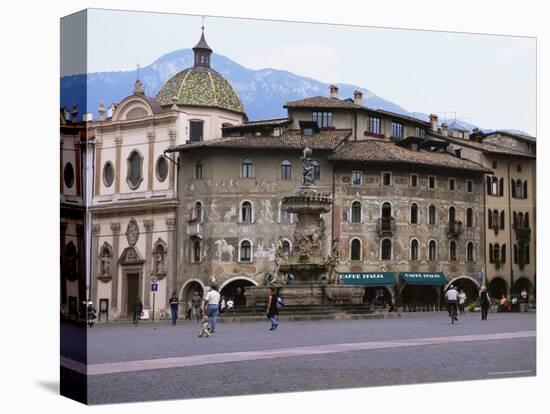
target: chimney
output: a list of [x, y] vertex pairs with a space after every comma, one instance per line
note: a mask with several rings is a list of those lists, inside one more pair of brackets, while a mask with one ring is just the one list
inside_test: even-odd
[[473, 134], [478, 134], [480, 131], [480, 129], [476, 127], [476, 129], [475, 127], [472, 131]]
[[78, 119], [78, 111], [76, 102], [74, 102], [72, 107], [71, 114], [71, 120], [72, 122], [76, 122]]
[[361, 91], [356, 90], [353, 94], [354, 98], [354, 103], [357, 105], [362, 106], [362, 100], [363, 94]]
[[332, 85], [329, 87], [330, 93], [330, 98], [333, 99], [338, 99], [338, 87], [334, 85]]
[[444, 136], [448, 136], [448, 125], [445, 123], [444, 122], [441, 126], [441, 134]]
[[98, 113], [98, 118], [100, 121], [104, 121], [105, 120], [105, 116], [106, 110], [103, 101], [101, 101], [99, 102]]
[[438, 116], [435, 114], [430, 114], [429, 116], [431, 127], [431, 131], [433, 132], [437, 132], [438, 128]]

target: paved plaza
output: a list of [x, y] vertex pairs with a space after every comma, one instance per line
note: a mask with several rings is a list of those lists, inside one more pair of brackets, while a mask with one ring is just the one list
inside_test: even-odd
[[[269, 322], [237, 323], [220, 323], [210, 338], [198, 338], [199, 326], [193, 322], [181, 321], [173, 327], [167, 323], [144, 323], [138, 326], [118, 324], [98, 325], [88, 331], [88, 399], [91, 404], [118, 402], [284, 392], [479, 379], [531, 376], [536, 375], [536, 314], [489, 314], [489, 320], [481, 322], [479, 313], [467, 314], [453, 326], [444, 312], [419, 314], [405, 314], [398, 319], [283, 322], [276, 332], [269, 331]], [[70, 348], [61, 363], [77, 370], [84, 368], [70, 359]]]

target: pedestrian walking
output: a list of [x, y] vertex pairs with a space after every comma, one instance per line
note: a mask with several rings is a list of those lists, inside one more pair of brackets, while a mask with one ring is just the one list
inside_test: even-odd
[[488, 311], [491, 301], [487, 291], [487, 288], [484, 286], [481, 287], [480, 295], [481, 317], [482, 321], [487, 319]]
[[215, 332], [217, 315], [218, 313], [218, 308], [220, 300], [220, 295], [218, 291], [216, 286], [211, 286], [210, 290], [205, 297], [204, 302], [204, 313], [208, 317], [210, 324], [210, 332], [213, 333]]
[[169, 301], [171, 310], [171, 316], [172, 326], [176, 325], [176, 323], [178, 316], [179, 305], [180, 303], [179, 299], [176, 295], [176, 292], [173, 292], [172, 296]]
[[199, 322], [201, 315], [202, 297], [197, 290], [195, 292], [191, 300], [192, 302], [195, 319], [196, 322]]
[[139, 296], [137, 296], [134, 301], [132, 311], [133, 309], [133, 323], [136, 327], [140, 318], [143, 314], [143, 304]]
[[279, 301], [278, 291], [272, 287], [270, 296], [268, 298], [267, 308], [266, 312], [267, 316], [271, 321], [271, 326], [270, 331], [274, 331], [278, 326], [279, 309], [277, 305], [278, 305]]
[[210, 336], [209, 327], [209, 320], [208, 316], [204, 315], [203, 315], [200, 322], [201, 322], [201, 330], [198, 336], [198, 337], [202, 337], [204, 336], [208, 337]]
[[467, 298], [467, 296], [464, 291], [463, 289], [460, 289], [458, 297], [458, 307], [460, 315], [464, 315], [465, 313], [465, 302]]
[[524, 288], [521, 292], [520, 294], [521, 298], [521, 304], [520, 308], [522, 312], [528, 312], [529, 310], [529, 304], [528, 293], [526, 289]]

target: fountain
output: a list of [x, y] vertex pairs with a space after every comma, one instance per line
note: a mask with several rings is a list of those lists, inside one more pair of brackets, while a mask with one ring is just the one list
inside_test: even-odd
[[267, 278], [268, 286], [246, 288], [247, 305], [264, 305], [271, 289], [276, 286], [287, 305], [341, 305], [362, 303], [363, 290], [362, 286], [345, 286], [341, 284], [337, 270], [339, 259], [339, 240], [335, 239], [327, 243], [326, 227], [322, 214], [330, 213], [333, 202], [332, 196], [320, 194], [314, 183], [314, 161], [311, 157], [312, 150], [306, 147], [303, 152], [303, 178], [296, 194], [284, 197], [280, 208], [284, 211], [296, 214], [297, 222], [293, 238], [293, 249], [289, 252], [285, 247], [281, 238], [278, 243], [273, 273]]

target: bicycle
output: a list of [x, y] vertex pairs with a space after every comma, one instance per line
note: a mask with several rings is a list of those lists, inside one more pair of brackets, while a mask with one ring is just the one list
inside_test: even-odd
[[447, 304], [449, 312], [449, 316], [451, 319], [451, 324], [454, 324], [455, 321], [458, 321], [457, 314], [457, 305], [456, 301], [449, 301]]

